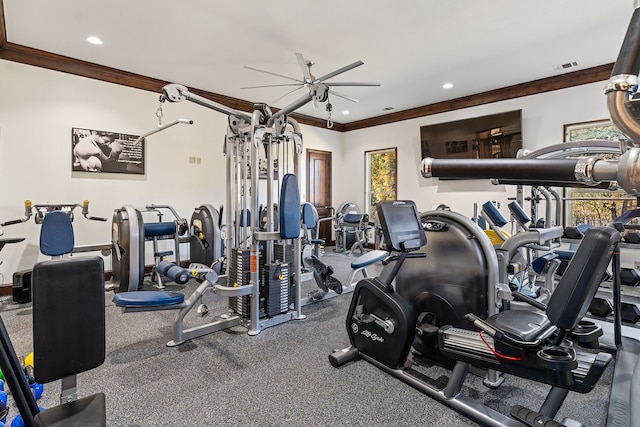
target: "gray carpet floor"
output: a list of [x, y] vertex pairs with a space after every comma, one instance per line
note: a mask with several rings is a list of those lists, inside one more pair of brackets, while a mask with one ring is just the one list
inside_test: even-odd
[[[248, 336], [244, 327], [236, 327], [191, 340], [178, 347], [168, 347], [164, 344], [171, 339], [171, 325], [175, 312], [167, 311], [123, 314], [111, 301], [112, 292], [106, 292], [107, 352], [105, 364], [98, 368], [79, 375], [78, 386], [80, 397], [100, 391], [106, 393], [108, 426], [119, 426], [432, 426], [445, 427], [477, 424], [361, 360], [335, 370], [326, 359], [331, 350], [348, 346], [345, 320], [351, 296], [346, 294], [303, 307], [306, 319], [292, 321], [264, 330], [256, 336]], [[470, 378], [463, 392], [503, 412], [516, 403], [538, 409], [548, 390], [548, 386], [508, 376], [505, 382], [498, 390], [487, 389], [478, 378]], [[571, 393], [556, 418], [571, 417], [588, 426], [604, 426], [612, 371], [610, 366], [599, 384], [589, 395]], [[32, 349], [31, 324], [31, 304], [13, 304], [10, 298], [4, 301], [1, 314], [18, 355], [27, 355]], [[185, 319], [185, 327], [210, 322], [225, 309], [225, 300], [210, 293], [203, 297], [211, 312], [202, 318], [191, 312]], [[322, 260], [336, 269], [335, 277], [345, 282], [354, 256], [338, 254], [327, 248]], [[40, 406], [49, 407], [58, 402], [59, 383], [46, 384]], [[189, 295], [197, 285], [190, 283], [182, 287], [170, 286]], [[305, 290], [315, 288], [314, 281], [303, 283]], [[13, 406], [9, 420], [18, 412]], [[380, 271], [379, 265], [369, 273]]]

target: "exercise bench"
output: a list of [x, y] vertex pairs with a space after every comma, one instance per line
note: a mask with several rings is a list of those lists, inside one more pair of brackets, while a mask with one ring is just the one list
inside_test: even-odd
[[[40, 412], [27, 385], [26, 394], [24, 384], [10, 384], [15, 395], [21, 395], [20, 413], [26, 426], [106, 426], [106, 405], [104, 392], [77, 399], [77, 374], [96, 368], [104, 363], [106, 350], [105, 329], [104, 262], [99, 256], [66, 258], [62, 257], [71, 252], [75, 243], [70, 216], [59, 210], [46, 215], [43, 221], [40, 239], [40, 249], [43, 254], [51, 256], [51, 260], [40, 262], [34, 266], [32, 276], [33, 312], [34, 375], [37, 382], [44, 383], [61, 380], [60, 405]], [[13, 360], [13, 375], [20, 382], [25, 378], [19, 365]]]
[[[160, 262], [158, 270], [171, 280], [183, 285], [193, 276], [190, 271], [198, 271], [200, 276], [205, 278], [202, 282], [186, 300], [183, 293], [171, 291], [143, 291], [123, 292], [115, 294], [112, 300], [116, 306], [121, 308], [123, 313], [141, 312], [167, 310], [178, 310], [172, 325], [172, 331], [173, 339], [166, 344], [171, 347], [180, 345], [188, 340], [242, 324], [239, 315], [231, 315], [207, 324], [184, 329], [184, 317], [200, 302], [203, 295], [210, 289], [217, 294], [226, 297], [248, 295], [251, 291], [251, 285], [232, 287], [217, 285], [218, 276], [213, 266], [210, 268], [200, 264], [193, 264], [189, 266], [189, 270], [179, 267], [171, 262]], [[222, 262], [222, 257], [214, 263]]]

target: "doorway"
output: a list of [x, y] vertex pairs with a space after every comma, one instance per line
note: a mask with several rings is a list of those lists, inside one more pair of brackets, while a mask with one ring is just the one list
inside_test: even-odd
[[[321, 219], [333, 216], [334, 212], [328, 208], [332, 206], [332, 153], [328, 151], [314, 150], [307, 150], [307, 201], [315, 206]], [[318, 238], [324, 239], [327, 245], [333, 245], [332, 231], [333, 227], [332, 221], [322, 221], [320, 225]]]

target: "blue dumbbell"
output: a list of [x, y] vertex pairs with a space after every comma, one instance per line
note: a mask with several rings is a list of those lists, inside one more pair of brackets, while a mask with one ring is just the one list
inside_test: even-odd
[[11, 422], [10, 427], [25, 427], [25, 424], [20, 414], [18, 414]]
[[[26, 427], [26, 426], [21, 415], [22, 414], [18, 414], [12, 421], [10, 425], [10, 427]], [[44, 409], [43, 407], [39, 407], [39, 411], [44, 411]]]
[[29, 385], [32, 390], [35, 398], [37, 400], [41, 398], [44, 391], [44, 387], [43, 384], [37, 383], [38, 382]]

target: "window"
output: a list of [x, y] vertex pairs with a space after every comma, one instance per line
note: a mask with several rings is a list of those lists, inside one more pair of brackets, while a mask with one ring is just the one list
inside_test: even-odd
[[[623, 192], [617, 192], [605, 190], [587, 189], [567, 189], [565, 207], [565, 226], [575, 226], [581, 224], [606, 225], [627, 211], [636, 207], [636, 199]], [[592, 140], [612, 140], [617, 141], [625, 138], [623, 134], [608, 120], [597, 121], [565, 125], [565, 142]], [[616, 159], [619, 154], [600, 154], [605, 158]]]
[[375, 211], [374, 206], [379, 202], [385, 200], [395, 200], [397, 197], [397, 148], [390, 148], [379, 150], [369, 151], [365, 152], [366, 170], [366, 195], [365, 212], [373, 219]]

